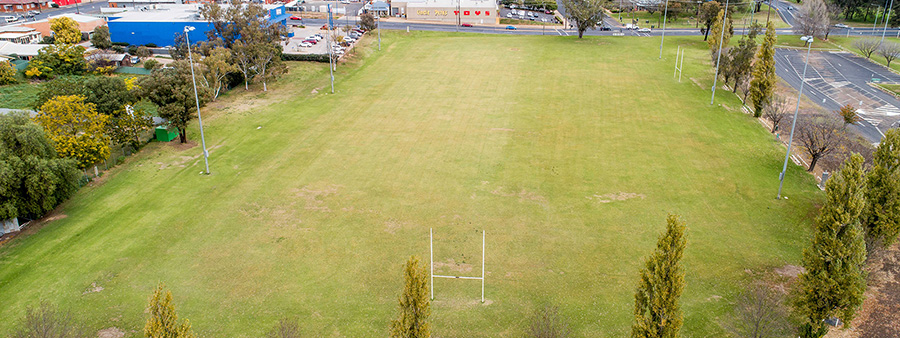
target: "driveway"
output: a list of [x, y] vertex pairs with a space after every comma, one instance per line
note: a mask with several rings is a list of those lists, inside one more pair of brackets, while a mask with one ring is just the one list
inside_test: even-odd
[[[900, 83], [900, 76], [877, 64], [849, 52], [835, 52], [821, 51], [811, 53], [803, 93], [813, 102], [828, 111], [834, 111], [845, 105], [849, 104], [857, 108], [864, 121], [853, 126], [860, 134], [872, 143], [879, 142], [883, 136], [883, 131], [897, 126], [900, 121], [900, 101], [892, 95], [870, 86], [869, 82], [892, 83]], [[802, 76], [806, 50], [776, 49], [776, 74], [797, 90]]]

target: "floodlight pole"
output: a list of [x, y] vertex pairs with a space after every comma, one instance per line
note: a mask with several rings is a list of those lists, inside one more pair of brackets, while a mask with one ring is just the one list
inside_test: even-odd
[[890, 3], [889, 7], [887, 7], [887, 11], [884, 17], [885, 25], [883, 31], [881, 42], [882, 45], [883, 43], [890, 16], [893, 4], [893, 0], [891, 0]]
[[484, 281], [485, 275], [485, 232], [486, 231], [482, 230], [483, 238], [483, 244], [482, 265], [481, 290], [481, 302], [484, 303], [484, 287], [485, 279]]
[[712, 88], [712, 92], [710, 105], [714, 104], [714, 100], [716, 91], [717, 81], [719, 68], [721, 56], [721, 51], [724, 39], [724, 34], [727, 23], [727, 9], [729, 2], [726, 0], [726, 2], [723, 14], [722, 28], [722, 32], [720, 36], [720, 43], [717, 55], [716, 67], [714, 79], [714, 83]]
[[434, 293], [433, 280], [434, 276], [433, 269], [433, 228], [431, 228], [430, 231], [430, 277], [430, 284], [431, 300], [434, 300]]
[[377, 21], [378, 39], [378, 46], [379, 52], [381, 49], [381, 43], [380, 24], [380, 15], [378, 15], [377, 17]]
[[659, 59], [661, 60], [662, 55], [663, 45], [665, 37], [666, 28], [667, 14], [667, 10], [668, 0], [666, 0], [665, 5], [664, 16], [662, 32], [662, 36], [659, 51]]
[[192, 77], [193, 88], [195, 93], [195, 100], [197, 113], [201, 136], [201, 141], [202, 145], [205, 164], [205, 172], [208, 176], [210, 174], [208, 160], [208, 153], [207, 149], [205, 145], [205, 141], [200, 110], [198, 94], [196, 85], [196, 81], [194, 73], [194, 67], [192, 57], [191, 45], [189, 39], [189, 32], [195, 29], [193, 26], [185, 26], [184, 31], [185, 37], [189, 54], [189, 58]]
[[806, 59], [799, 89], [798, 94], [797, 102], [794, 115], [789, 142], [784, 162], [782, 171], [779, 176], [780, 183], [778, 193], [776, 199], [780, 199], [787, 165], [791, 152], [793, 137], [797, 119], [802, 92], [805, 80], [805, 76], [809, 59], [809, 54], [814, 37], [810, 36], [805, 36], [800, 38], [808, 43], [808, 47]]
[[329, 38], [331, 34], [332, 24], [331, 8], [330, 4], [327, 7], [329, 20], [326, 23], [326, 43], [329, 56], [329, 65], [331, 84], [331, 93], [334, 94], [334, 61], [333, 48]]

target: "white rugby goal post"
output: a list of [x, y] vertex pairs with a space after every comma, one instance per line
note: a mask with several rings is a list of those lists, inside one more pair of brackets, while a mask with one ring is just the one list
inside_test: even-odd
[[481, 277], [460, 276], [438, 275], [434, 275], [433, 243], [433, 229], [430, 229], [430, 273], [431, 299], [434, 300], [434, 278], [464, 279], [481, 280], [481, 302], [484, 303], [484, 291], [485, 269], [485, 233], [482, 229], [482, 272]]

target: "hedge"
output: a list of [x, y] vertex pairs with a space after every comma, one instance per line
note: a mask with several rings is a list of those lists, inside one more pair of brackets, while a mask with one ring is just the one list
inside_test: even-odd
[[292, 54], [282, 53], [282, 60], [287, 61], [307, 61], [329, 63], [329, 56], [326, 54]]

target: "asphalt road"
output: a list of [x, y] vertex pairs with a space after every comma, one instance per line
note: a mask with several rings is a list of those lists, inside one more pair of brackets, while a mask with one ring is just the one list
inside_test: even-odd
[[[864, 121], [853, 126], [860, 134], [872, 143], [879, 142], [883, 136], [883, 131], [900, 124], [900, 100], [891, 95], [869, 86], [868, 82], [900, 83], [900, 76], [873, 62], [848, 52], [811, 52], [803, 93], [810, 100], [828, 111], [834, 111], [845, 105], [849, 104], [857, 108]], [[799, 88], [801, 75], [803, 71], [806, 51], [791, 49], [776, 49], [776, 74], [797, 90]]]

